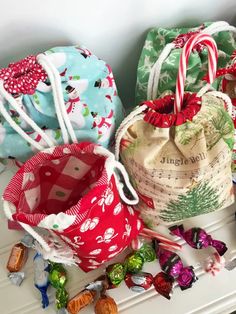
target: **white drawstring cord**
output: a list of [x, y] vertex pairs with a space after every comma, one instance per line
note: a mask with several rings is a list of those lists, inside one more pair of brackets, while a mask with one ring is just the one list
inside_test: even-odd
[[[55, 108], [59, 124], [61, 130], [64, 143], [68, 143], [69, 140], [66, 128], [63, 119], [63, 115], [71, 137], [74, 143], [78, 141], [76, 137], [72, 126], [66, 111], [63, 96], [61, 89], [61, 82], [58, 82], [58, 75], [60, 81], [60, 77], [58, 72], [50, 62], [46, 62], [46, 55], [38, 55], [38, 61], [46, 71], [51, 82], [53, 95], [54, 99]], [[22, 118], [26, 122], [30, 125], [32, 129], [36, 132], [42, 137], [49, 147], [54, 147], [57, 143], [55, 142], [43, 132], [41, 128], [22, 110], [14, 98], [4, 89], [3, 85], [3, 81], [0, 81], [0, 95], [7, 100], [14, 109]], [[9, 114], [5, 108], [2, 101], [0, 101], [0, 110], [2, 114], [6, 120], [15, 131], [23, 138], [38, 150], [42, 150], [46, 147], [44, 147], [34, 140], [23, 130], [18, 126]], [[62, 98], [63, 101], [58, 101]]]
[[60, 106], [58, 98], [58, 94], [57, 92], [58, 86], [56, 86], [54, 78], [54, 74], [51, 69], [52, 68], [48, 66], [41, 57], [41, 55], [38, 55], [37, 57], [37, 61], [43, 68], [46, 72], [50, 80], [50, 81], [52, 88], [54, 103], [56, 113], [59, 125], [61, 130], [62, 136], [64, 143], [69, 143], [69, 139], [68, 135], [64, 122], [62, 115]]
[[217, 29], [227, 29], [225, 28], [229, 27], [229, 23], [225, 21], [218, 21], [216, 22], [215, 22], [205, 28], [201, 30], [202, 33], [206, 33], [210, 35], [211, 35], [217, 32]]
[[119, 127], [116, 132], [115, 139], [116, 137], [115, 148], [115, 159], [118, 160], [119, 160], [120, 148], [120, 144], [121, 140], [128, 128], [130, 126], [135, 122], [141, 120], [142, 120], [143, 116], [142, 114], [145, 109], [147, 109], [147, 107], [146, 105], [142, 105], [142, 106], [137, 107], [124, 119]]
[[58, 71], [53, 64], [47, 57], [47, 56], [43, 54], [39, 54], [37, 57], [37, 61], [45, 68], [46, 68], [51, 71], [49, 72], [53, 74], [53, 77], [50, 77], [50, 80], [54, 87], [54, 89], [58, 103], [57, 105], [58, 107], [58, 114], [60, 110], [60, 115], [62, 119], [64, 119], [63, 123], [63, 127], [65, 122], [67, 129], [73, 143], [78, 143], [77, 138], [66, 110], [63, 94], [61, 86], [61, 79], [60, 75]]
[[236, 28], [234, 26], [230, 25], [226, 22], [222, 21], [220, 21], [212, 24], [201, 31], [202, 33], [206, 33], [207, 34], [212, 35], [219, 32], [224, 31], [232, 31], [234, 33], [236, 32]]
[[[42, 130], [20, 107], [14, 98], [4, 89], [3, 85], [3, 81], [0, 81], [0, 94], [4, 100], [5, 98], [14, 109], [31, 127], [36, 132], [42, 137], [49, 147], [55, 146], [55, 144]], [[23, 138], [37, 149], [42, 151], [45, 147], [42, 146], [35, 141], [23, 130], [18, 126], [9, 114], [5, 108], [2, 100], [0, 100], [0, 111], [6, 120], [15, 131], [23, 137]]]
[[161, 69], [164, 62], [167, 58], [173, 49], [175, 48], [175, 44], [173, 43], [168, 43], [164, 48], [159, 56], [159, 57], [153, 66], [150, 73], [148, 83], [147, 95], [147, 99], [150, 100], [155, 99], [157, 94], [159, 81], [161, 72]]
[[[135, 205], [139, 202], [139, 198], [135, 190], [132, 186], [130, 182], [129, 177], [126, 170], [122, 164], [119, 161], [115, 160], [115, 155], [110, 152], [106, 149], [101, 146], [96, 146], [93, 153], [107, 157], [107, 159], [105, 165], [108, 175], [114, 174], [115, 179], [119, 194], [121, 198], [126, 204], [131, 205]], [[116, 173], [116, 169], [118, 169], [120, 173], [123, 177], [126, 186], [133, 198], [132, 200], [127, 198], [124, 193], [123, 189], [124, 185], [120, 181], [119, 174]]]
[[212, 85], [208, 83], [202, 87], [197, 94], [197, 97], [201, 97], [206, 93], [211, 90], [216, 90], [211, 86]]
[[[164, 48], [159, 56], [159, 57], [151, 69], [148, 81], [147, 95], [147, 99], [149, 100], [153, 100], [157, 97], [159, 81], [160, 80], [161, 68], [163, 63], [167, 58], [171, 52], [175, 47], [176, 46], [172, 43], [168, 43]], [[236, 33], [236, 28], [223, 21], [219, 21], [219, 22], [212, 23], [211, 25], [200, 31], [204, 33], [211, 35], [223, 31], [231, 31], [235, 33]]]
[[35, 147], [39, 151], [44, 149], [44, 147], [39, 144], [35, 141], [19, 127], [20, 126], [16, 124], [14, 120], [13, 121], [9, 114], [6, 110], [3, 104], [2, 100], [0, 100], [0, 111], [2, 115], [12, 128], [23, 138], [30, 144]]

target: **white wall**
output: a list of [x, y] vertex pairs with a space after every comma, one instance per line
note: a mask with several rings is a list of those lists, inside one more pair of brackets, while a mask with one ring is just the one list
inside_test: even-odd
[[136, 67], [141, 49], [147, 30], [153, 26], [169, 26], [197, 24], [209, 20], [226, 20], [232, 23], [236, 20], [236, 0], [230, 0], [118, 0], [21, 0], [1, 0], [0, 21], [0, 65], [5, 66], [11, 61], [16, 60], [28, 54], [35, 53], [57, 45], [74, 44], [80, 42], [84, 44], [97, 55], [112, 65], [122, 100], [127, 105], [132, 105], [136, 75]]

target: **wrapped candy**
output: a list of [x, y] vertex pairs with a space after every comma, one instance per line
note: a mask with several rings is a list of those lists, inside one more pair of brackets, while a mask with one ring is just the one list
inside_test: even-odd
[[146, 244], [143, 244], [141, 248], [138, 250], [138, 254], [142, 257], [144, 262], [151, 262], [155, 260], [156, 258], [155, 250], [154, 249], [152, 245], [148, 243], [144, 243]]
[[192, 266], [186, 267], [184, 267], [181, 258], [175, 253], [161, 247], [155, 239], [155, 243], [156, 251], [156, 255], [159, 260], [160, 265], [162, 270], [169, 276], [173, 277], [178, 283], [181, 289], [182, 291], [191, 287], [193, 282], [195, 282], [197, 279]]
[[28, 257], [28, 250], [22, 243], [18, 243], [14, 245], [11, 251], [7, 264], [7, 269], [11, 272], [17, 272], [21, 270], [21, 269], [24, 265]]
[[40, 291], [42, 298], [42, 307], [45, 308], [49, 305], [49, 300], [47, 295], [47, 291], [49, 284], [49, 265], [48, 261], [44, 260], [41, 254], [37, 253], [34, 258], [34, 279], [35, 287]]
[[133, 274], [126, 274], [125, 281], [126, 284], [129, 289], [135, 292], [142, 292], [149, 289], [152, 286], [153, 282], [153, 278], [152, 274], [144, 272], [139, 272], [141, 273]]
[[20, 242], [26, 247], [29, 248], [34, 248], [35, 239], [30, 235], [31, 234], [26, 233], [23, 238], [22, 238]]
[[57, 309], [61, 309], [66, 307], [68, 300], [68, 294], [66, 290], [65, 289], [65, 285], [67, 281], [66, 271], [64, 267], [60, 264], [56, 263], [51, 263], [51, 265], [49, 275], [49, 281], [52, 286], [56, 289], [57, 289], [56, 294], [56, 305]]
[[93, 302], [96, 295], [96, 292], [94, 291], [85, 289], [77, 294], [71, 299], [69, 301], [67, 305], [67, 309], [70, 314], [77, 314], [80, 310], [88, 305]]
[[98, 293], [104, 293], [109, 289], [115, 288], [117, 286], [112, 285], [109, 281], [107, 274], [105, 274], [100, 276], [92, 282], [91, 282], [85, 286], [85, 289], [92, 291], [96, 291]]
[[117, 286], [124, 280], [126, 272], [126, 268], [123, 264], [119, 263], [115, 263], [117, 264], [113, 264], [109, 266], [108, 266], [107, 270], [107, 274], [110, 281], [113, 285]]
[[8, 277], [12, 284], [17, 285], [15, 286], [20, 286], [23, 281], [25, 276], [24, 272], [12, 272], [8, 274]]
[[142, 270], [142, 269], [144, 262], [144, 261], [141, 255], [137, 252], [135, 253], [133, 253], [127, 256], [125, 260], [125, 264], [127, 268], [127, 272], [133, 273], [137, 273]]
[[184, 231], [184, 229], [183, 225], [178, 225], [180, 226], [174, 226], [170, 227], [171, 234], [176, 235], [180, 237], [186, 241], [192, 248], [199, 249], [205, 248], [211, 246], [215, 248], [221, 257], [227, 251], [227, 247], [225, 243], [221, 241], [217, 240], [215, 240], [210, 236], [212, 235], [207, 234], [206, 231], [200, 228], [196, 227], [190, 229], [186, 231]]
[[171, 297], [173, 292], [173, 287], [174, 279], [172, 276], [168, 276], [166, 273], [162, 272], [160, 272], [154, 277], [153, 282], [154, 287], [157, 292], [166, 298], [170, 300]]
[[109, 296], [105, 295], [107, 294], [102, 294], [98, 300], [97, 301], [95, 305], [94, 311], [95, 309], [95, 314], [118, 314], [118, 308], [116, 303], [114, 299]]

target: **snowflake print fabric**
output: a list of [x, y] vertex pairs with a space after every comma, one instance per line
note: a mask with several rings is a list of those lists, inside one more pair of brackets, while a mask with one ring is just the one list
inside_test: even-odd
[[[204, 23], [204, 24], [196, 27], [188, 28], [174, 28], [168, 29], [156, 27], [150, 30], [145, 41], [137, 69], [136, 95], [135, 104], [139, 105], [143, 101], [147, 100], [147, 92], [149, 75], [152, 68], [167, 44], [172, 43], [176, 46], [171, 52], [164, 62], [161, 70], [156, 98], [166, 91], [175, 91], [175, 84], [178, 68], [179, 60], [183, 45], [190, 36], [203, 30], [212, 23]], [[186, 90], [196, 92], [205, 84], [202, 80], [207, 66], [207, 50], [201, 45], [196, 46], [196, 52], [190, 56], [188, 74], [186, 84]], [[232, 53], [236, 48], [236, 43], [232, 33], [224, 31], [213, 34], [215, 40], [219, 51], [218, 68], [224, 67], [230, 59]], [[217, 89], [219, 85], [220, 80], [218, 77], [215, 81], [213, 86]]]
[[108, 174], [106, 167], [106, 157], [100, 155], [95, 152], [96, 145], [91, 143], [82, 143], [61, 146], [40, 152], [25, 163], [12, 179], [5, 191], [3, 198], [16, 206], [17, 210], [13, 216], [14, 220], [53, 231], [65, 242], [71, 247], [78, 259], [79, 266], [85, 271], [93, 270], [125, 249], [137, 236], [143, 227], [135, 210], [121, 201], [117, 188], [114, 174]]

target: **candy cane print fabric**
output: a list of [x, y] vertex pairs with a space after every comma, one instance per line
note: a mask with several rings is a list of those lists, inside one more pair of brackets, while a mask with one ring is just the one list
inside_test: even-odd
[[138, 235], [142, 228], [142, 224], [137, 213], [132, 207], [127, 205], [120, 199], [115, 178], [110, 166], [108, 170], [106, 164], [107, 157], [96, 152], [97, 145], [90, 143], [79, 143], [51, 148], [37, 154], [25, 163], [12, 179], [4, 193], [3, 198], [16, 206], [17, 210], [13, 216], [14, 220], [33, 226], [41, 227], [54, 232], [75, 252], [79, 266], [85, 271], [89, 271], [98, 267], [115, 256], [129, 245]]

